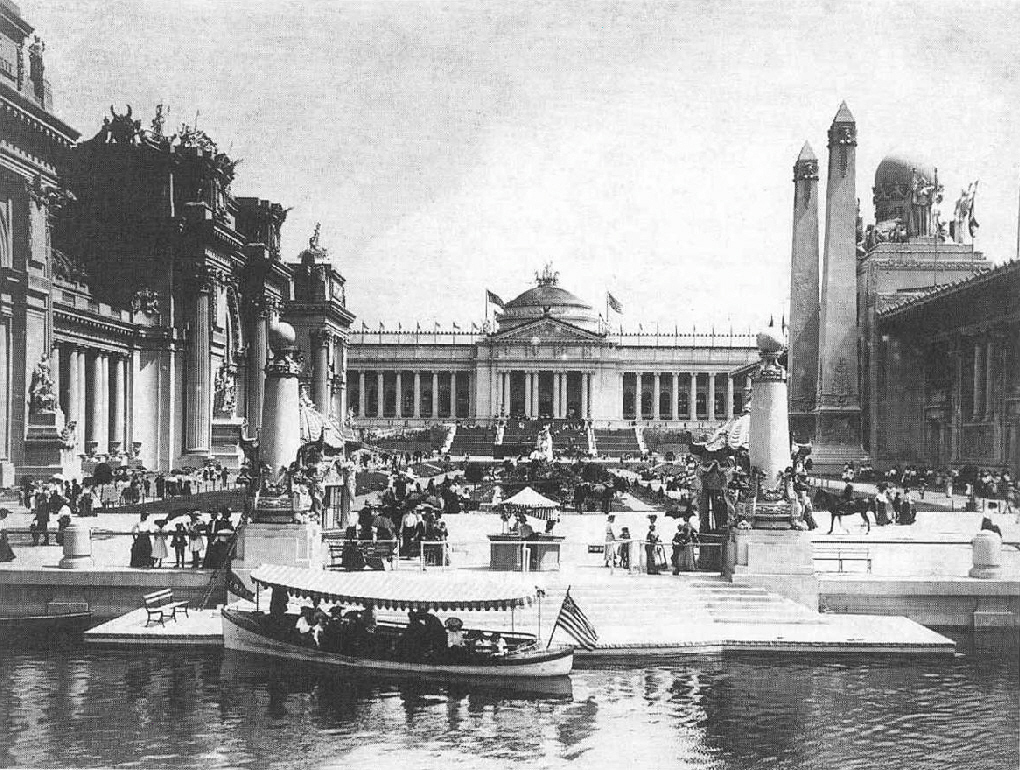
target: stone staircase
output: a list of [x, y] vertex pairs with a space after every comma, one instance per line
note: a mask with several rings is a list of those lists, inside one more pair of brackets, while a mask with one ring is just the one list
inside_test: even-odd
[[709, 614], [716, 623], [756, 623], [813, 624], [821, 622], [819, 615], [791, 600], [755, 587], [735, 585], [727, 582], [699, 582], [691, 585], [700, 595]]

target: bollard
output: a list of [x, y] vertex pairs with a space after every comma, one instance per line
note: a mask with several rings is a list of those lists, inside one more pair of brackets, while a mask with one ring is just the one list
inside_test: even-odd
[[92, 557], [91, 538], [91, 528], [86, 525], [71, 524], [63, 532], [63, 556], [58, 565], [61, 569], [92, 569], [95, 565]]
[[973, 565], [969, 573], [969, 577], [988, 579], [1002, 577], [1002, 566], [1001, 555], [1002, 543], [1001, 538], [997, 533], [989, 531], [980, 531], [972, 540], [972, 555]]

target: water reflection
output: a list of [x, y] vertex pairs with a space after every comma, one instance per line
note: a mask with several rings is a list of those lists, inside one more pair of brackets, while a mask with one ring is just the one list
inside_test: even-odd
[[632, 767], [639, 765], [701, 768], [934, 767], [1017, 768], [1020, 667], [1016, 654], [1020, 637], [1013, 633], [997, 643], [968, 642], [957, 660], [850, 660], [837, 663], [799, 658], [713, 658], [636, 669], [610, 668], [575, 672], [568, 680], [510, 688], [492, 683], [443, 683], [362, 677], [254, 656], [213, 651], [0, 650], [0, 766], [248, 767], [265, 769], [338, 766], [484, 768], [520, 763], [537, 766]]

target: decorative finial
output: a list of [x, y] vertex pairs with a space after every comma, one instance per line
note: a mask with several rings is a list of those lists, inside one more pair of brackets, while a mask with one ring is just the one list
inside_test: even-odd
[[309, 247], [313, 250], [319, 250], [319, 243], [320, 237], [321, 223], [317, 222], [315, 226], [313, 235], [309, 240]]

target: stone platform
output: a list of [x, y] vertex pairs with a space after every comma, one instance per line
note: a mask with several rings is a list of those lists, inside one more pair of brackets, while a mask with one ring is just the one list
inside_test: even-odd
[[[951, 654], [955, 648], [950, 640], [906, 618], [815, 613], [787, 599], [753, 587], [735, 586], [724, 579], [694, 573], [679, 575], [633, 575], [591, 567], [578, 567], [534, 577], [547, 591], [540, 614], [537, 605], [525, 611], [441, 613], [442, 618], [455, 613], [470, 627], [531, 632], [546, 641], [567, 588], [600, 633], [596, 650], [576, 652], [579, 665], [615, 660], [636, 663], [649, 659], [724, 653], [801, 654]], [[86, 633], [89, 643], [136, 645], [143, 644], [220, 644], [219, 615], [215, 611], [193, 612], [195, 618], [146, 626], [144, 612], [135, 611]], [[403, 614], [380, 612], [380, 618], [399, 618]], [[557, 629], [556, 640], [571, 641]], [[473, 570], [451, 570], [463, 574]]]
[[187, 616], [181, 615], [176, 620], [167, 620], [163, 623], [147, 623], [148, 617], [145, 609], [141, 608], [104, 623], [85, 632], [85, 641], [92, 644], [124, 646], [152, 645], [199, 646], [222, 646], [222, 620], [218, 609], [208, 610], [191, 609]]

